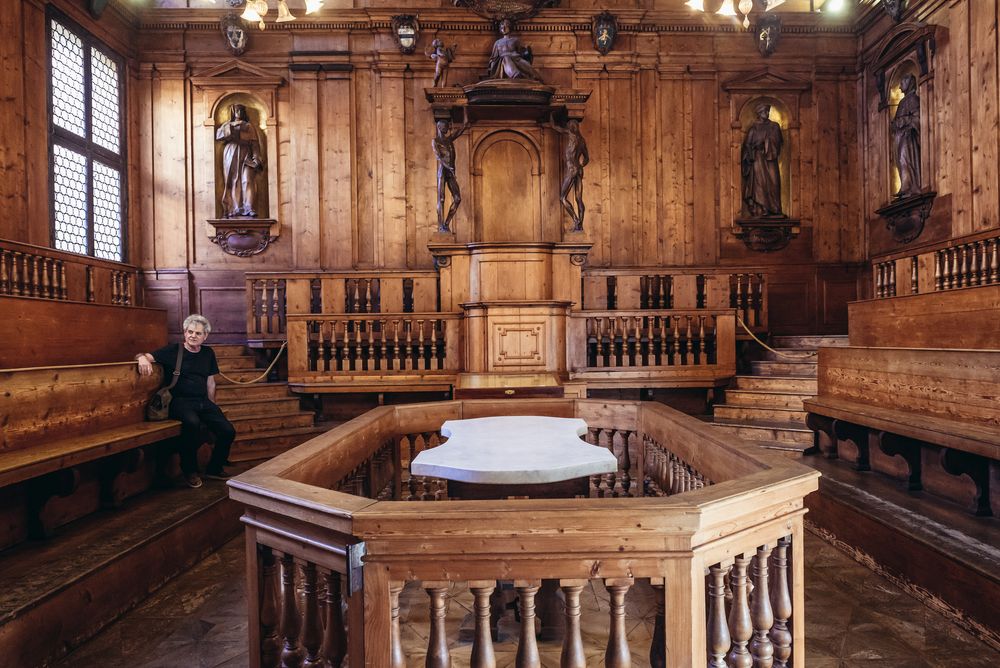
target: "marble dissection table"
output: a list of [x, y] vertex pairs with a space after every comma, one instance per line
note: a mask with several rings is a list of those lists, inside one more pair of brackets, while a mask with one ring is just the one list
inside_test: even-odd
[[493, 499], [521, 496], [536, 498], [559, 498], [589, 495], [589, 476], [615, 472], [618, 466], [617, 458], [605, 448], [591, 445], [581, 439], [587, 432], [587, 425], [582, 419], [535, 416], [504, 416], [446, 421], [440, 431], [448, 440], [438, 447], [418, 453], [411, 464], [411, 474], [447, 479], [449, 497], [465, 499]]

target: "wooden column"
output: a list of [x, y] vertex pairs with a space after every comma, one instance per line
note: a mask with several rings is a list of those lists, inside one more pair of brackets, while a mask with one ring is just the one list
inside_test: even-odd
[[153, 152], [149, 188], [153, 193], [153, 235], [155, 268], [175, 268], [187, 266], [190, 236], [192, 228], [188, 207], [189, 197], [186, 164], [187, 130], [189, 111], [185, 93], [187, 65], [183, 63], [155, 63], [152, 82], [152, 146]]
[[309, 169], [307, 165], [319, 165], [318, 96], [318, 65], [294, 65], [290, 66], [290, 120], [289, 127], [291, 150], [291, 169], [295, 170], [292, 183], [291, 203], [292, 219], [290, 223], [292, 234], [295, 266], [303, 268], [320, 266], [320, 256], [323, 232], [320, 227], [319, 199], [321, 171], [317, 169]]

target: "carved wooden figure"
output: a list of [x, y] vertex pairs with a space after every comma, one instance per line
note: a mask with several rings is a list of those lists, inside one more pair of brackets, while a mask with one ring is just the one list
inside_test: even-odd
[[222, 157], [222, 172], [224, 180], [224, 189], [221, 201], [223, 218], [244, 217], [256, 218], [258, 214], [255, 207], [256, 185], [257, 173], [263, 170], [264, 166], [257, 130], [250, 121], [245, 105], [235, 104], [230, 107], [230, 120], [222, 124], [216, 131], [216, 140], [224, 142]]
[[499, 23], [500, 38], [494, 43], [488, 67], [488, 79], [511, 79], [522, 78], [542, 82], [542, 77], [532, 65], [532, 53], [530, 47], [522, 47], [519, 37], [511, 34], [512, 24], [510, 20], [504, 19]]
[[[456, 156], [454, 142], [468, 127], [468, 122], [464, 123], [458, 130], [450, 133], [451, 123], [445, 120], [439, 120], [436, 124], [436, 134], [432, 142], [432, 147], [438, 164], [437, 169], [437, 204], [438, 228], [440, 232], [450, 232], [453, 219], [461, 202], [461, 191], [455, 172], [455, 162]], [[444, 213], [446, 190], [451, 194], [451, 203], [446, 216]]]
[[[573, 222], [572, 231], [582, 231], [585, 209], [583, 199], [583, 185], [584, 167], [589, 163], [590, 158], [586, 142], [579, 129], [579, 121], [570, 119], [564, 128], [551, 121], [546, 126], [567, 137], [566, 145], [563, 152], [564, 170], [563, 178], [560, 188], [560, 201], [563, 207]], [[576, 202], [575, 209], [568, 197], [572, 189]]]
[[758, 119], [747, 129], [741, 152], [743, 216], [754, 218], [769, 216], [783, 216], [781, 201], [781, 190], [779, 160], [783, 142], [781, 127], [769, 118], [771, 106], [766, 103], [760, 103], [754, 108]]
[[435, 71], [432, 84], [433, 87], [447, 86], [447, 76], [450, 65], [454, 60], [458, 44], [454, 44], [450, 47], [446, 47], [440, 39], [434, 39], [431, 44], [430, 48], [425, 51], [425, 55], [435, 62]]
[[890, 127], [892, 132], [894, 147], [894, 156], [900, 179], [900, 186], [896, 196], [901, 198], [919, 194], [920, 189], [920, 102], [916, 90], [916, 79], [911, 73], [902, 78], [901, 87], [904, 95], [898, 106]]

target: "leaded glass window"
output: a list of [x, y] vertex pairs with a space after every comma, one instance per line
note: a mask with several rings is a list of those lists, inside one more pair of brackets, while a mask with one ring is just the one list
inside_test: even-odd
[[125, 197], [125, 172], [123, 112], [123, 64], [119, 57], [81, 28], [54, 10], [49, 11], [50, 110], [51, 163], [53, 243], [56, 248], [115, 261], [124, 261]]

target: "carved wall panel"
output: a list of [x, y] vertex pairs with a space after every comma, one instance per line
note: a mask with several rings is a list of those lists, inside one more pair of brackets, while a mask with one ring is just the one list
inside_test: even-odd
[[537, 145], [524, 134], [508, 131], [497, 131], [480, 138], [475, 148], [473, 160], [475, 241], [542, 241], [541, 210], [541, 177], [540, 158]]

